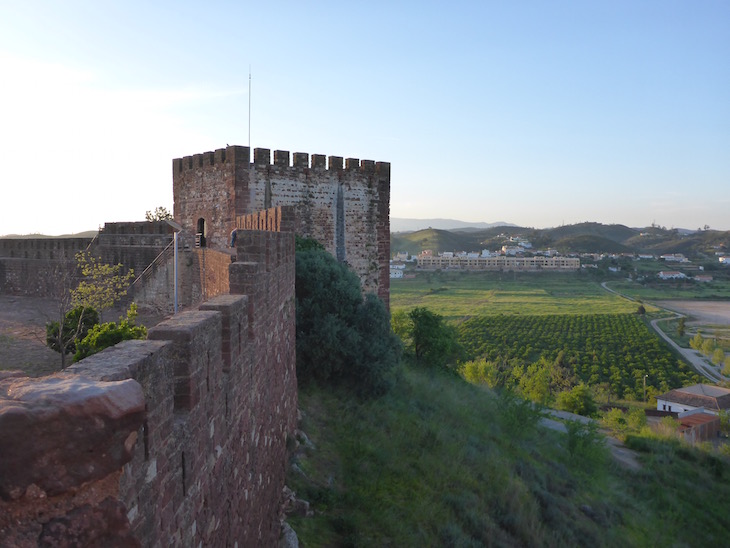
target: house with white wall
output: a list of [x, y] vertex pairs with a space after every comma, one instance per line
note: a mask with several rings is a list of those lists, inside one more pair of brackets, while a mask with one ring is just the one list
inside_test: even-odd
[[404, 270], [402, 269], [395, 268], [391, 267], [389, 271], [389, 275], [390, 279], [400, 279], [404, 277]]
[[698, 384], [672, 390], [656, 398], [657, 402], [657, 410], [662, 411], [682, 413], [698, 409], [703, 409], [708, 412], [714, 414], [719, 414], [719, 410], [725, 410], [730, 409], [730, 389], [720, 387], [714, 385]]
[[684, 273], [677, 271], [660, 271], [657, 275], [660, 279], [664, 280], [675, 279], [683, 279], [687, 277]]

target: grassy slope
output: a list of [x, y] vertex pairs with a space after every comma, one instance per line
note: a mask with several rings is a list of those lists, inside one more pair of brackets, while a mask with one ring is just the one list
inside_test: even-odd
[[632, 442], [647, 451], [641, 457], [645, 469], [635, 473], [620, 469], [599, 446], [539, 427], [531, 407], [467, 384], [454, 376], [406, 368], [398, 386], [381, 400], [359, 403], [342, 392], [309, 387], [301, 391], [300, 404], [306, 414], [302, 426], [317, 447], [301, 453], [295, 463], [304, 472], [291, 471], [288, 484], [313, 505], [314, 517], [289, 519], [304, 546], [605, 546], [710, 545], [722, 539], [730, 527], [730, 469], [727, 462], [677, 444], [641, 438]]

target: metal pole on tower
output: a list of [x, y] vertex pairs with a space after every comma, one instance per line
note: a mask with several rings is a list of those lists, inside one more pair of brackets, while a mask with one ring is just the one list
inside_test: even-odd
[[251, 67], [249, 64], [249, 90], [248, 97], [249, 101], [248, 116], [248, 145], [250, 150], [251, 142]]

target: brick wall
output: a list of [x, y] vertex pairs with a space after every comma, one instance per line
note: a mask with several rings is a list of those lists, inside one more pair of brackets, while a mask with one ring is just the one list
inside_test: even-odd
[[[135, 435], [122, 438], [124, 447], [111, 446], [106, 453], [131, 452], [129, 461], [122, 469], [67, 488], [50, 496], [39, 487], [16, 488], [12, 497], [0, 489], [0, 545], [33, 545], [49, 528], [71, 543], [109, 537], [111, 529], [128, 529], [143, 546], [275, 546], [279, 533], [278, 508], [286, 470], [286, 440], [295, 427], [297, 405], [295, 355], [294, 262], [294, 233], [258, 230], [242, 232], [237, 262], [229, 265], [231, 294], [218, 296], [194, 310], [175, 315], [149, 331], [148, 341], [127, 341], [73, 365], [59, 376], [80, 378], [95, 383], [95, 392], [104, 394], [104, 383], [133, 382], [139, 385], [147, 412]], [[0, 382], [0, 433], [9, 414], [2, 412], [23, 404]], [[268, 214], [281, 220], [279, 230], [293, 226], [293, 211], [284, 207]], [[45, 461], [75, 450], [60, 441]]]

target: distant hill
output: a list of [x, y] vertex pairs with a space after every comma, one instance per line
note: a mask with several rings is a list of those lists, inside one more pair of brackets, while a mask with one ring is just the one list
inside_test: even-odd
[[403, 232], [416, 231], [430, 228], [443, 230], [466, 229], [484, 229], [499, 226], [516, 226], [509, 223], [503, 222], [488, 223], [482, 222], [468, 222], [450, 219], [421, 219], [399, 218], [391, 217], [390, 222], [390, 228], [391, 232]]
[[406, 251], [414, 255], [427, 248], [435, 252], [496, 250], [505, 245], [514, 245], [510, 240], [510, 236], [519, 236], [531, 242], [534, 249], [556, 248], [563, 253], [646, 253], [657, 255], [680, 252], [690, 258], [702, 258], [715, 261], [715, 253], [719, 251], [730, 252], [730, 231], [705, 230], [692, 232], [675, 229], [666, 229], [658, 227], [634, 228], [616, 224], [609, 225], [589, 222], [546, 229], [525, 228], [512, 225], [496, 226], [481, 228], [475, 227], [446, 230], [434, 228], [409, 232], [391, 233], [391, 248], [393, 252]]
[[98, 230], [92, 230], [71, 234], [59, 235], [55, 236], [40, 234], [26, 234], [20, 235], [16, 234], [12, 234], [0, 236], [0, 239], [49, 239], [72, 238], [92, 238], [98, 234]]
[[616, 224], [606, 225], [600, 223], [588, 222], [571, 225], [566, 225], [549, 229], [544, 229], [542, 232], [554, 241], [559, 241], [563, 239], [579, 236], [593, 236], [618, 243], [622, 243], [636, 235], [640, 234], [639, 230]]
[[555, 241], [552, 247], [563, 253], [593, 253], [599, 251], [605, 253], [623, 253], [632, 252], [632, 249], [620, 243], [608, 238], [590, 234], [580, 234], [565, 237]]

